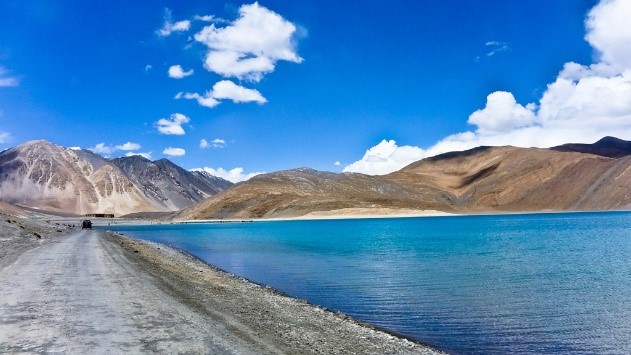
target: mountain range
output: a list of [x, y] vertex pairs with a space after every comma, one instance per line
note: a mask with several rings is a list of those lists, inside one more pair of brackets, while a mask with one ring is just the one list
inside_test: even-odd
[[270, 218], [293, 217], [333, 210], [363, 209], [368, 210], [390, 209], [413, 210], [434, 210], [459, 213], [507, 212], [518, 211], [561, 211], [631, 209], [631, 142], [611, 137], [606, 137], [593, 144], [570, 144], [548, 149], [506, 147], [480, 147], [461, 152], [452, 152], [421, 160], [388, 175], [372, 176], [350, 173], [338, 174], [303, 168], [256, 176], [196, 205], [187, 208], [178, 214], [179, 219], [248, 218]]
[[136, 212], [176, 211], [201, 201], [226, 189], [232, 185], [229, 181], [201, 172], [191, 172], [183, 169], [166, 159], [151, 161], [140, 156], [134, 156], [111, 159], [104, 158], [87, 150], [75, 150], [59, 146], [43, 140], [27, 142], [19, 146], [0, 152], [0, 200], [17, 205], [47, 210], [78, 214], [107, 213], [118, 215]]
[[420, 160], [390, 174], [375, 176], [353, 173], [334, 173], [302, 168], [259, 175], [235, 185], [227, 181], [200, 171], [188, 171], [165, 159], [151, 161], [140, 156], [106, 159], [87, 150], [72, 150], [44, 141], [31, 141], [0, 153], [0, 200], [17, 205], [45, 210], [79, 214], [98, 213], [113, 213], [117, 215], [144, 212], [176, 212], [175, 219], [272, 218], [296, 217], [338, 211], [343, 214], [351, 210], [374, 211], [406, 211], [433, 210], [456, 213], [599, 210], [631, 209], [631, 142], [611, 137], [606, 137], [593, 144], [567, 144], [552, 148], [480, 147], [460, 152], [452, 152]]

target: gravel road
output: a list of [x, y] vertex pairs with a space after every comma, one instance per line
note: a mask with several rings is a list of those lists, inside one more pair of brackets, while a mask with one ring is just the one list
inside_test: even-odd
[[[382, 332], [339, 315], [282, 295], [211, 267], [194, 258], [162, 245], [130, 239], [96, 230], [69, 230], [67, 234], [59, 235], [36, 247], [24, 249], [8, 263], [0, 263], [0, 353], [142, 353], [327, 354], [437, 354], [436, 350]], [[17, 235], [4, 242], [18, 246], [24, 244], [25, 237]], [[24, 220], [9, 224], [25, 223], [25, 229], [31, 228]]]
[[149, 351], [175, 353], [179, 352], [222, 353], [270, 351], [260, 344], [245, 344], [233, 337], [222, 327], [205, 319], [164, 293], [151, 278], [137, 270], [120, 251], [98, 236], [102, 232], [87, 230], [77, 232], [62, 239], [26, 253], [14, 263], [0, 272], [0, 351], [99, 353], [111, 351], [136, 353]]

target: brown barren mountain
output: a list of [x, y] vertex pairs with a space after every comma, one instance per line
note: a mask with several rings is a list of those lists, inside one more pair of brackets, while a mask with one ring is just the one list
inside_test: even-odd
[[631, 157], [616, 159], [589, 154], [570, 152], [559, 152], [547, 149], [504, 147], [485, 147], [457, 154], [452, 153], [422, 160], [384, 177], [388, 181], [425, 190], [430, 187], [443, 192], [436, 198], [445, 200], [449, 206], [458, 211], [469, 212], [510, 211], [575, 210], [597, 210], [626, 209], [631, 207]]
[[389, 182], [380, 177], [357, 174], [338, 174], [318, 171], [306, 168], [291, 170], [256, 176], [246, 182], [238, 184], [214, 197], [199, 204], [184, 210], [177, 218], [190, 219], [223, 218], [276, 218], [301, 216], [316, 211], [327, 211], [348, 208], [395, 208], [436, 209], [445, 205], [431, 200], [425, 195], [401, 185]]
[[[260, 218], [296, 217], [318, 212], [356, 208], [367, 210], [393, 209], [406, 210], [436, 210], [448, 212], [475, 212], [551, 211], [631, 209], [631, 152], [617, 149], [614, 157], [598, 155], [598, 151], [611, 152], [607, 145], [607, 141], [618, 146], [626, 142], [609, 137], [596, 143], [592, 153], [578, 152], [573, 149], [548, 149], [505, 147], [481, 147], [461, 152], [453, 152], [421, 160], [393, 173], [382, 176], [370, 176], [359, 174], [321, 172], [304, 168], [256, 176], [180, 213], [177, 219]], [[581, 152], [590, 149], [589, 145], [580, 145]]]

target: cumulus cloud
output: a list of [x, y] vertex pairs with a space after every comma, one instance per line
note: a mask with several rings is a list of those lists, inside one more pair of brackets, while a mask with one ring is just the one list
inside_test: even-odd
[[554, 82], [548, 85], [538, 104], [530, 104], [523, 106], [516, 102], [512, 94], [504, 92], [491, 93], [484, 108], [473, 113], [468, 122], [477, 126], [475, 131], [465, 132], [447, 137], [428, 150], [428, 154], [436, 154], [455, 149], [461, 150], [481, 145], [506, 145], [548, 147], [569, 142], [591, 143], [605, 136], [615, 136], [625, 139], [631, 139], [631, 46], [631, 27], [626, 25], [627, 19], [631, 17], [631, 3], [623, 0], [603, 0], [589, 12], [586, 21], [586, 39], [596, 51], [598, 60], [589, 66], [571, 62], [565, 64]]
[[182, 126], [190, 121], [190, 118], [180, 113], [171, 114], [169, 118], [162, 118], [155, 122], [155, 126], [161, 134], [170, 135], [184, 135], [185, 132]]
[[252, 102], [256, 102], [260, 104], [266, 103], [267, 101], [258, 90], [250, 89], [237, 85], [231, 81], [227, 80], [223, 80], [216, 83], [213, 87], [212, 94], [213, 98], [220, 100], [227, 99], [237, 103]]
[[383, 175], [398, 170], [407, 165], [424, 157], [424, 151], [420, 148], [412, 146], [398, 146], [394, 140], [387, 141], [384, 139], [377, 145], [367, 150], [362, 159], [344, 167], [343, 172], [351, 172], [362, 173], [372, 175]]
[[172, 20], [172, 14], [171, 10], [167, 8], [165, 11], [164, 22], [163, 27], [155, 32], [162, 37], [166, 37], [170, 35], [174, 32], [181, 32], [190, 30], [191, 24], [190, 20], [184, 20], [173, 23]]
[[14, 87], [19, 85], [19, 80], [16, 76], [11, 76], [8, 70], [1, 66], [0, 67], [0, 87]]
[[205, 171], [211, 175], [219, 177], [234, 183], [245, 181], [257, 175], [264, 174], [263, 172], [248, 173], [244, 173], [244, 169], [240, 166], [230, 170], [226, 170], [220, 167], [216, 169], [211, 167], [205, 167], [201, 168], [191, 169], [191, 171]]
[[[474, 130], [458, 133], [446, 137], [427, 149], [412, 147], [421, 152], [418, 158], [408, 157], [416, 160], [446, 152], [464, 150], [485, 145], [493, 146], [508, 145], [527, 147], [550, 147], [570, 142], [581, 143], [592, 143], [605, 136], [614, 136], [627, 140], [631, 139], [631, 45], [631, 26], [626, 25], [631, 15], [631, 2], [624, 0], [603, 0], [589, 12], [585, 23], [587, 40], [596, 52], [596, 61], [589, 66], [571, 62], [565, 64], [554, 81], [548, 85], [538, 103], [521, 104], [516, 101], [512, 93], [499, 91], [488, 95], [485, 107], [472, 113], [469, 117], [468, 123], [475, 126]], [[396, 165], [374, 164], [373, 161], [379, 161], [379, 153], [383, 148], [383, 142], [369, 150], [362, 159], [346, 167], [344, 171], [355, 171], [370, 174], [381, 174], [391, 169], [396, 171]]]
[[631, 69], [631, 46], [628, 45], [631, 38], [631, 27], [628, 22], [631, 15], [631, 2], [623, 0], [603, 0], [589, 12], [586, 22], [586, 28], [587, 30], [585, 38], [596, 51], [599, 56], [599, 61], [615, 67], [621, 72]]
[[218, 82], [213, 86], [212, 90], [208, 91], [203, 95], [196, 93], [186, 93], [180, 92], [173, 98], [178, 99], [193, 99], [197, 101], [199, 105], [211, 108], [217, 106], [221, 101], [219, 100], [230, 100], [235, 103], [240, 103], [255, 102], [261, 104], [268, 102], [259, 91], [253, 89], [249, 89], [234, 83], [228, 80], [223, 80]]
[[163, 154], [171, 156], [181, 156], [185, 155], [185, 149], [181, 148], [168, 147], [163, 150]]
[[172, 78], [177, 79], [181, 79], [188, 76], [193, 75], [194, 71], [193, 69], [187, 70], [189, 71], [184, 71], [181, 65], [174, 65], [170, 67], [169, 66], [168, 73], [169, 77]]
[[125, 144], [115, 146], [115, 147], [117, 150], [128, 151], [137, 150], [141, 148], [141, 145], [137, 143], [129, 142], [123, 143]]
[[335, 161], [334, 164], [334, 166], [341, 166], [341, 162], [339, 161]]
[[528, 126], [536, 122], [536, 117], [533, 111], [535, 108], [535, 104], [529, 104], [525, 107], [517, 103], [513, 95], [507, 92], [498, 91], [488, 95], [485, 108], [477, 111], [470, 115], [468, 122], [469, 123], [477, 126], [480, 133], [504, 133], [520, 127]]
[[274, 71], [276, 63], [281, 60], [297, 63], [304, 61], [296, 52], [294, 37], [297, 30], [296, 26], [279, 15], [255, 2], [249, 5], [242, 5], [239, 10], [239, 18], [222, 27], [218, 27], [215, 23], [205, 27], [194, 36], [195, 40], [205, 45], [208, 49], [204, 63], [205, 68], [210, 71], [226, 77], [235, 77], [242, 80], [260, 81], [264, 75]]
[[135, 156], [141, 156], [149, 160], [152, 160], [152, 152], [129, 152], [124, 155], [128, 157]]

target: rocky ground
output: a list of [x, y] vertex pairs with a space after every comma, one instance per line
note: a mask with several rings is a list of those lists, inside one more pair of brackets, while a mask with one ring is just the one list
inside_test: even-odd
[[[0, 268], [3, 268], [15, 261], [23, 252], [40, 246], [58, 238], [78, 227], [78, 221], [55, 221], [46, 216], [20, 209], [0, 202]], [[75, 224], [74, 228], [71, 226]]]

